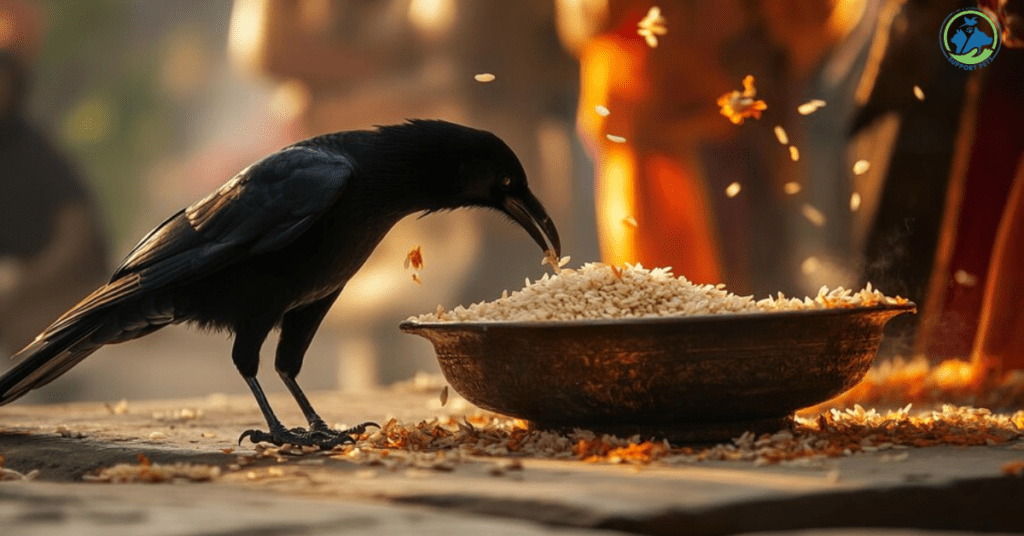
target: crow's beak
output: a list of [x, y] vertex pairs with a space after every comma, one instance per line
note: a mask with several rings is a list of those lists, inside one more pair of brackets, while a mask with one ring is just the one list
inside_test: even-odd
[[560, 241], [556, 227], [540, 202], [531, 193], [527, 192], [521, 196], [506, 196], [503, 208], [513, 219], [523, 227], [545, 252], [549, 249], [554, 251], [556, 258], [560, 258], [561, 254], [560, 247]]

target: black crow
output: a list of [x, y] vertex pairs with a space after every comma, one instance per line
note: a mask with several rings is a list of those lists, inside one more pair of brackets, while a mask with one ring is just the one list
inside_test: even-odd
[[[316, 413], [295, 380], [311, 340], [338, 295], [392, 226], [407, 215], [468, 207], [483, 207], [499, 210], [523, 227], [542, 248], [560, 254], [559, 234], [542, 205], [529, 190], [524, 170], [513, 151], [494, 134], [439, 120], [413, 120], [403, 124], [323, 135], [299, 142], [255, 162], [205, 198], [174, 215], [148, 234], [128, 255], [107, 283], [62, 316], [17, 355], [22, 361], [0, 378], [0, 406], [57, 378], [100, 347], [141, 337], [171, 324], [186, 322], [205, 328], [228, 330], [234, 334], [232, 360], [252, 391], [270, 430], [246, 430], [239, 439], [329, 447], [352, 440], [350, 434], [360, 434], [370, 422], [344, 431], [331, 430]], [[262, 343], [273, 328], [281, 329], [274, 367], [304, 413], [309, 429], [285, 428], [273, 412], [256, 378]]]

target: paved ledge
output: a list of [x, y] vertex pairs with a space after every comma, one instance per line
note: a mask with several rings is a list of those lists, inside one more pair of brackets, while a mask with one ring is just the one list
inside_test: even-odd
[[[21, 472], [39, 470], [38, 481], [0, 483], [0, 526], [18, 528], [10, 534], [273, 534], [381, 533], [565, 534], [614, 533], [725, 535], [748, 532], [791, 531], [847, 527], [846, 534], [921, 534], [929, 530], [1024, 532], [1024, 478], [1005, 476], [1000, 469], [1006, 462], [1024, 460], [1021, 443], [991, 447], [909, 449], [906, 461], [882, 463], [880, 452], [833, 459], [818, 468], [755, 466], [749, 462], [709, 462], [680, 466], [654, 464], [642, 467], [585, 463], [573, 460], [520, 458], [524, 470], [494, 472], [495, 459], [475, 457], [446, 471], [371, 467], [320, 455], [260, 459], [240, 469], [231, 469], [239, 454], [253, 454], [252, 445], [236, 446], [237, 435], [246, 428], [264, 426], [253, 401], [247, 397], [212, 396], [193, 400], [129, 402], [127, 408], [95, 403], [45, 406], [16, 405], [0, 408], [0, 449], [6, 467]], [[452, 403], [441, 409], [435, 394], [391, 390], [357, 394], [318, 393], [312, 400], [330, 422], [352, 423], [395, 416], [407, 422], [467, 412], [466, 406]], [[221, 466], [224, 474], [213, 482], [164, 485], [82, 483], [82, 476], [119, 463], [136, 463], [138, 453], [158, 463], [186, 462]], [[287, 425], [301, 422], [301, 415], [285, 397], [271, 397]]]

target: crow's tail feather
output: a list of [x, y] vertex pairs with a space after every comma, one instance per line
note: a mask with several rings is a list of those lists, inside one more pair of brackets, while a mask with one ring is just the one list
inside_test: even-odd
[[64, 373], [91, 354], [104, 344], [95, 337], [103, 326], [103, 320], [84, 318], [55, 332], [47, 331], [12, 358], [21, 360], [18, 364], [4, 374], [0, 379], [0, 405], [7, 404], [33, 390], [49, 383]]
[[145, 296], [139, 296], [142, 291], [139, 274], [127, 274], [99, 288], [59, 318], [31, 343], [12, 358], [22, 361], [0, 377], [0, 406], [19, 398], [32, 390], [47, 384], [63, 374], [104, 345], [126, 341], [146, 335], [177, 321], [174, 304], [173, 294], [148, 292]]

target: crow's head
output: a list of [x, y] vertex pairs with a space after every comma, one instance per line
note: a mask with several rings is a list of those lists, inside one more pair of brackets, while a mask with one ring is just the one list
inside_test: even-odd
[[560, 256], [560, 241], [556, 227], [541, 203], [529, 189], [525, 172], [517, 156], [501, 139], [489, 132], [438, 120], [413, 120], [401, 125], [381, 128], [393, 130], [389, 134], [414, 134], [422, 149], [432, 153], [423, 160], [428, 163], [424, 180], [430, 187], [430, 196], [433, 202], [428, 211], [452, 209], [464, 207], [481, 207], [495, 209], [505, 214], [524, 228], [544, 251], [550, 249]]

